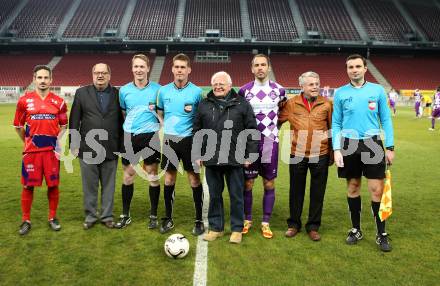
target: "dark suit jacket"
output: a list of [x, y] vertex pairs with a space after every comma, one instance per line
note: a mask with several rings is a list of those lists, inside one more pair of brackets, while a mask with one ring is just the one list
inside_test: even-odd
[[112, 87], [110, 92], [111, 98], [108, 104], [107, 112], [103, 113], [97, 99], [96, 91], [93, 85], [77, 88], [71, 109], [69, 121], [69, 129], [74, 129], [80, 132], [81, 138], [79, 146], [73, 139], [72, 132], [70, 134], [70, 146], [71, 150], [79, 148], [79, 152], [78, 157], [83, 158], [83, 152], [92, 152], [93, 157], [97, 156], [96, 147], [87, 145], [85, 139], [88, 132], [95, 129], [102, 129], [108, 132], [108, 140], [100, 140], [97, 135], [92, 137], [105, 148], [105, 160], [113, 160], [119, 158], [113, 152], [120, 152], [123, 136], [123, 117], [119, 102], [119, 92], [116, 88]]

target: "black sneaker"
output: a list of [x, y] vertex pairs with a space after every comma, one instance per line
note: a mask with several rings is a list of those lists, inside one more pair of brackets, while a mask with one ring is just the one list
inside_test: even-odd
[[376, 236], [376, 243], [381, 251], [385, 252], [389, 252], [393, 249], [392, 248], [389, 242], [390, 238], [389, 238], [387, 233], [383, 233]]
[[120, 219], [119, 222], [118, 222], [114, 225], [114, 229], [115, 228], [121, 229], [127, 226], [131, 223], [131, 218], [130, 216], [120, 215]]
[[172, 219], [173, 218], [162, 218], [162, 223], [160, 229], [160, 233], [163, 234], [169, 231], [174, 228], [174, 223]]
[[205, 229], [203, 221], [200, 220], [196, 220], [194, 224], [194, 228], [192, 230], [192, 234], [196, 236], [203, 234], [205, 231]]
[[363, 236], [362, 231], [355, 228], [352, 228], [349, 232], [347, 237], [346, 239], [346, 243], [350, 245], [356, 244], [357, 242], [363, 238]]
[[157, 216], [151, 215], [149, 217], [148, 229], [154, 229], [158, 227], [158, 225], [159, 225]]
[[26, 235], [31, 229], [31, 225], [30, 221], [25, 221], [20, 225], [19, 234], [22, 235]]
[[53, 218], [51, 219], [50, 219], [48, 223], [51, 229], [55, 231], [59, 231], [61, 228], [61, 226], [57, 218]]

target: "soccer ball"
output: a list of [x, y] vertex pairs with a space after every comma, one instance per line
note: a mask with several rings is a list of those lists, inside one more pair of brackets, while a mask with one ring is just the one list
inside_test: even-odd
[[164, 249], [166, 254], [170, 257], [175, 259], [179, 258], [183, 258], [188, 254], [189, 250], [189, 242], [187, 238], [183, 235], [181, 234], [173, 234], [167, 238], [164, 245]]

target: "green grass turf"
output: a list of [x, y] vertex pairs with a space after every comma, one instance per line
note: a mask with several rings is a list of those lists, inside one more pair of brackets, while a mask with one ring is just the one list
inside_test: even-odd
[[[371, 218], [369, 198], [364, 186], [362, 221], [365, 239], [355, 246], [346, 246], [344, 240], [350, 225], [347, 209], [344, 181], [337, 178], [335, 168], [331, 166], [321, 228], [322, 242], [311, 242], [303, 231], [295, 239], [288, 239], [283, 236], [286, 226], [285, 221], [288, 215], [288, 166], [280, 162], [275, 210], [272, 220], [273, 240], [263, 239], [257, 227], [253, 228], [240, 245], [229, 245], [227, 236], [209, 244], [208, 257], [208, 285], [438, 285], [440, 259], [438, 241], [440, 225], [437, 215], [440, 202], [438, 161], [440, 157], [440, 131], [429, 132], [430, 121], [426, 118], [415, 119], [411, 108], [400, 108], [394, 120], [396, 143], [396, 160], [392, 168], [393, 178], [393, 202], [394, 212], [387, 224], [392, 239], [393, 251], [386, 254], [379, 252], [375, 244], [375, 227]], [[190, 235], [193, 221], [192, 195], [185, 176], [179, 175], [176, 190], [175, 213], [176, 232], [185, 234], [190, 239], [191, 251], [187, 258], [175, 261], [165, 256], [163, 246], [166, 236], [146, 228], [148, 204], [147, 183], [137, 178], [132, 208], [133, 224], [123, 230], [109, 230], [99, 224], [87, 232], [82, 229], [83, 214], [82, 195], [78, 162], [74, 160], [73, 173], [68, 174], [63, 168], [61, 175], [59, 217], [63, 228], [58, 234], [48, 229], [47, 222], [47, 201], [45, 188], [38, 188], [35, 193], [32, 214], [32, 231], [25, 237], [20, 237], [17, 232], [21, 217], [20, 202], [21, 143], [11, 126], [15, 105], [0, 105], [0, 173], [2, 178], [0, 186], [0, 285], [72, 285], [192, 285], [194, 266], [196, 239]], [[262, 187], [259, 179], [254, 189], [254, 221], [258, 227], [261, 216]], [[115, 192], [115, 217], [121, 212], [120, 187]], [[308, 209], [308, 200], [306, 197], [303, 218], [305, 223]], [[117, 187], [121, 184], [121, 170], [117, 177]], [[159, 214], [163, 214], [163, 201], [161, 197]], [[225, 209], [228, 210], [228, 199], [225, 191]]]

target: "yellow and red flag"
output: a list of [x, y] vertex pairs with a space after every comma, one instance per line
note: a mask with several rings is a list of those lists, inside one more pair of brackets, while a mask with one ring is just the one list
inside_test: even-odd
[[382, 221], [386, 220], [392, 213], [392, 195], [391, 186], [391, 174], [390, 170], [386, 170], [386, 177], [384, 181], [384, 187], [379, 210], [379, 216], [381, 220]]

